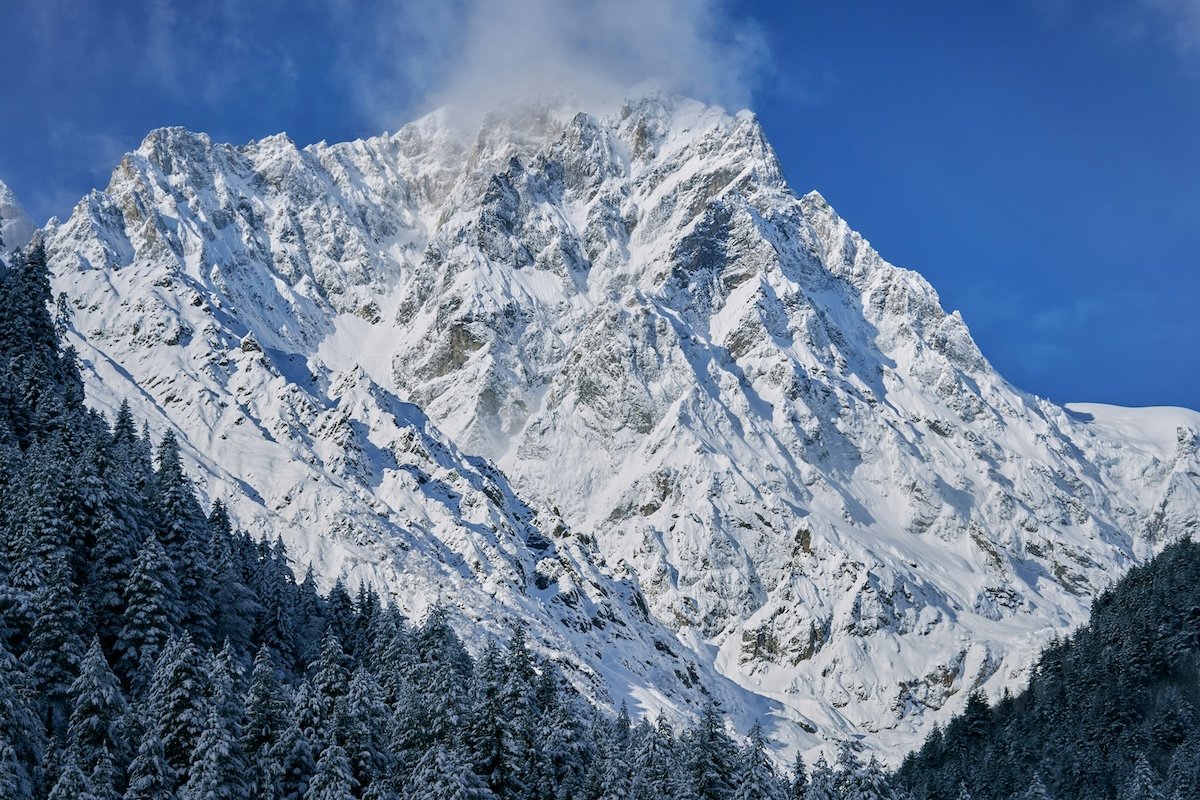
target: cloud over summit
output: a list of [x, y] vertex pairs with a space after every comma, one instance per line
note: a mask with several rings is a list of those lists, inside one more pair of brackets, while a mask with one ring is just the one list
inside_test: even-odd
[[[767, 62], [765, 38], [752, 23], [734, 19], [718, 0], [453, 0], [430, 11], [405, 2], [397, 5], [387, 25], [395, 34], [387, 51], [392, 73], [384, 77], [359, 69], [354, 91], [375, 116], [396, 115], [394, 97], [407, 94], [419, 111], [448, 104], [468, 113], [482, 113], [511, 101], [557, 97], [568, 98], [587, 108], [614, 102], [629, 88], [649, 80], [673, 91], [733, 107], [749, 104], [754, 81]], [[352, 63], [358, 56], [346, 54]]]

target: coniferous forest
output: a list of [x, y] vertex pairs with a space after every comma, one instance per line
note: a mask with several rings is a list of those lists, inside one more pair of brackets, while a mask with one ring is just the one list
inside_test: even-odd
[[86, 407], [74, 353], [63, 347], [55, 319], [44, 253], [36, 245], [0, 274], [0, 753], [0, 798], [67, 800], [157, 800], [390, 798], [553, 800], [613, 798], [745, 800], [837, 796], [853, 785], [884, 787], [883, 768], [846, 750], [836, 771], [819, 761], [810, 789], [801, 763], [798, 780], [774, 767], [757, 727], [745, 742], [735, 742], [718, 710], [709, 704], [692, 727], [677, 734], [664, 718], [633, 723], [625, 712], [608, 716], [578, 696], [555, 666], [532, 655], [518, 623], [508, 643], [470, 654], [438, 608], [416, 624], [364, 586], [352, 593], [340, 582], [322, 596], [311, 573], [296, 581], [283, 546], [234, 529], [222, 504], [202, 509], [181, 464], [179, 444], [170, 433], [155, 443], [124, 406], [113, 421]]
[[1200, 632], [1200, 545], [1182, 541], [1096, 601], [1092, 625], [1045, 652], [1026, 691], [992, 707], [975, 694], [963, 715], [932, 735], [894, 776], [844, 744], [835, 762], [777, 768], [758, 727], [739, 742], [711, 703], [690, 728], [676, 732], [666, 719], [632, 721], [626, 711], [608, 715], [575, 692], [557, 667], [532, 653], [518, 624], [508, 641], [470, 654], [439, 607], [422, 620], [410, 620], [368, 588], [337, 585], [321, 595], [311, 573], [297, 582], [283, 545], [234, 529], [221, 503], [203, 510], [182, 466], [179, 443], [169, 432], [155, 443], [124, 406], [112, 421], [84, 406], [81, 376], [56, 324], [44, 254], [36, 245], [0, 273], [0, 752], [0, 798], [79, 800], [427, 798], [433, 800], [872, 800], [876, 798], [1200, 798], [1200, 727], [1197, 720]]
[[1106, 798], [1200, 800], [1200, 612], [1200, 544], [1185, 539], [1166, 548], [1156, 559], [1134, 570], [1094, 602], [1090, 623], [1070, 638], [1054, 643], [1042, 654], [1026, 690], [990, 706], [979, 694], [970, 698], [965, 711], [942, 730], [934, 730], [920, 750], [909, 757], [898, 772], [898, 782], [916, 796], [952, 800], [965, 792], [974, 797], [1001, 800], [1025, 790], [1029, 798], [1051, 797], [1060, 800]]

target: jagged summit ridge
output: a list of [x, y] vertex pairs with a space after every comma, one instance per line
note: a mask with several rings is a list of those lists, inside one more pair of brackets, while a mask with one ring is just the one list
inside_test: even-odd
[[[699, 684], [674, 664], [680, 657], [727, 676], [827, 738], [863, 733], [896, 756], [979, 684], [994, 692], [1019, 680], [1039, 642], [1084, 618], [1089, 597], [1163, 538], [1197, 528], [1196, 414], [1157, 414], [1165, 433], [1147, 444], [1100, 411], [1089, 418], [1018, 391], [991, 369], [958, 313], [947, 313], [924, 278], [888, 264], [816, 194], [793, 194], [756, 119], [669, 96], [649, 94], [604, 117], [545, 107], [509, 109], [464, 134], [441, 112], [373, 140], [299, 148], [283, 135], [235, 148], [175, 128], [154, 133], [47, 238], [57, 283], [75, 305], [73, 325], [94, 396], [111, 403], [141, 383], [143, 412], [183, 431], [215, 494], [245, 492], [243, 517], [292, 537], [331, 573], [356, 566], [427, 597], [439, 541], [461, 554], [523, 506], [542, 540], [579, 543], [572, 563], [603, 591], [640, 646], [612, 632], [581, 644], [528, 588], [541, 558], [521, 555], [526, 582], [493, 602], [538, 617], [580, 659], [647, 705], [673, 704]], [[441, 523], [417, 525], [428, 546], [393, 552], [412, 533], [405, 518], [448, 506], [420, 491], [399, 491], [401, 465], [390, 428], [397, 396], [420, 407], [445, 446], [487, 457], [438, 462], [467, 487], [482, 469], [521, 502], [479, 500], [493, 517], [451, 511]], [[489, 569], [468, 567], [454, 584], [491, 597]], [[327, 510], [353, 507], [332, 524]]]

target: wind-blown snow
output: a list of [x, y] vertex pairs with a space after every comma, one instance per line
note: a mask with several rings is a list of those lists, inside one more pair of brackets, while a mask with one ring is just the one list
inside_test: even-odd
[[604, 701], [628, 695], [643, 707], [686, 708], [706, 687], [740, 713], [739, 723], [770, 713], [777, 742], [808, 748], [853, 735], [895, 759], [979, 686], [993, 694], [1020, 684], [1041, 643], [1085, 619], [1091, 597], [1168, 538], [1197, 531], [1200, 500], [1197, 414], [1171, 410], [1065, 409], [1015, 389], [988, 365], [958, 313], [947, 313], [921, 276], [889, 265], [816, 194], [794, 195], [754, 116], [649, 94], [602, 118], [558, 108], [521, 108], [490, 116], [473, 138], [460, 134], [437, 113], [386, 137], [300, 149], [282, 135], [236, 149], [179, 129], [156, 130], [66, 222], [47, 230], [57, 290], [66, 292], [93, 402], [110, 409], [126, 395], [156, 426], [180, 431], [209, 496], [229, 498], [242, 524], [285, 539], [328, 578], [342, 574], [379, 581], [414, 615], [440, 596], [494, 629], [505, 614], [528, 618], [544, 648], [577, 665], [576, 679]]
[[25, 245], [31, 240], [36, 228], [30, 219], [10, 188], [0, 180], [0, 238], [4, 242], [0, 249], [0, 255], [11, 252]]

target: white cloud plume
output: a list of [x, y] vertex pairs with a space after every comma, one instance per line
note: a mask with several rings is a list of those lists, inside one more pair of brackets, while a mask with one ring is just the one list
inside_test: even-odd
[[1200, 54], [1200, 0], [1026, 0], [1046, 27], [1079, 23], [1080, 20], [1098, 25], [1100, 29], [1122, 42], [1148, 41], [1169, 46], [1182, 57], [1190, 61]]
[[721, 0], [452, 0], [419, 8], [412, 2], [396, 3], [364, 27], [361, 8], [342, 0], [331, 0], [342, 39], [343, 66], [352, 91], [373, 116], [391, 125], [407, 113], [449, 104], [469, 114], [482, 113], [510, 101], [548, 97], [568, 97], [585, 107], [604, 105], [639, 83], [654, 81], [674, 91], [733, 107], [749, 104], [754, 81], [767, 63], [766, 38], [751, 22], [732, 19]]

